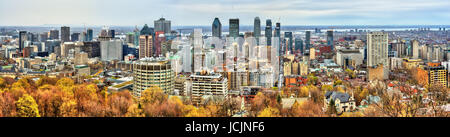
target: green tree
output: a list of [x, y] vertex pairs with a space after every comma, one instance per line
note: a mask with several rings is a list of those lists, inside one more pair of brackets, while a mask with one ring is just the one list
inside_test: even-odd
[[16, 106], [17, 116], [22, 117], [40, 117], [37, 103], [36, 102], [30, 95], [26, 94], [23, 95], [23, 96], [19, 98], [20, 99], [16, 102]]
[[338, 113], [337, 112], [335, 104], [335, 101], [332, 99], [331, 98], [328, 106], [328, 110], [327, 110], [330, 115]]

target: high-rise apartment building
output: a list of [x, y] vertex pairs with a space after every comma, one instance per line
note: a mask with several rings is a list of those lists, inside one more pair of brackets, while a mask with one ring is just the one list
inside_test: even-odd
[[434, 86], [432, 85], [438, 84], [442, 85], [444, 87], [448, 87], [448, 75], [449, 77], [448, 71], [446, 68], [439, 63], [428, 63], [424, 68], [427, 72], [428, 75], [427, 76], [429, 86]]
[[172, 69], [171, 63], [167, 59], [163, 58], [155, 58], [152, 57], [148, 58], [142, 58], [137, 61], [133, 62], [133, 89], [132, 96], [139, 98], [144, 90], [150, 87], [157, 87], [161, 89], [168, 94], [174, 91], [174, 79], [175, 75]]
[[154, 36], [154, 32], [153, 28], [149, 28], [147, 24], [146, 23], [142, 29], [141, 28], [140, 34], [141, 34], [139, 38], [139, 58], [141, 58], [152, 57], [153, 55]]
[[386, 67], [389, 66], [388, 59], [388, 34], [384, 32], [371, 32], [367, 34], [367, 44], [368, 50], [367, 48], [368, 55], [368, 59], [367, 66], [370, 67], [376, 66], [380, 64], [382, 64]]
[[189, 82], [192, 83], [191, 96], [192, 102], [194, 105], [198, 105], [202, 102], [203, 96], [207, 96], [209, 95], [219, 97], [226, 97], [228, 93], [227, 84], [228, 86], [228, 80], [220, 74], [218, 73], [209, 73], [205, 71], [201, 72], [198, 72], [191, 75], [190, 74]]

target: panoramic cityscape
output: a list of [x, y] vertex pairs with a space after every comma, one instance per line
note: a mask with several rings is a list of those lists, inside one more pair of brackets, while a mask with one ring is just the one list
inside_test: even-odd
[[[78, 3], [86, 7], [69, 8], [61, 13], [52, 14], [46, 9], [42, 9], [42, 15], [18, 13], [4, 14], [9, 6], [0, 6], [0, 71], [0, 117], [449, 117], [450, 111], [449, 99], [450, 83], [450, 19], [449, 2], [432, 1], [423, 5], [412, 2], [400, 8], [395, 5], [397, 1], [387, 4], [362, 1], [353, 5], [373, 4], [375, 7], [346, 8], [336, 4], [335, 8], [325, 9], [328, 5], [315, 9], [297, 10], [306, 1], [263, 1], [252, 6], [250, 2], [228, 2], [220, 1], [216, 3], [194, 1], [190, 5], [183, 2], [158, 2], [161, 11], [148, 15], [128, 13], [139, 11], [121, 2], [113, 2], [95, 10], [88, 4], [100, 4], [83, 1]], [[22, 5], [25, 1], [5, 1], [3, 5]], [[374, 11], [386, 9], [379, 14], [390, 14], [383, 17], [373, 16]], [[46, 7], [51, 1], [45, 0], [36, 6]], [[106, 6], [117, 6], [124, 4], [123, 9], [111, 9]], [[24, 4], [29, 8], [22, 12], [36, 10], [30, 4]], [[103, 10], [115, 10], [109, 15], [105, 15]], [[424, 13], [417, 14], [422, 11], [434, 15], [430, 17]], [[420, 10], [413, 10], [415, 6], [424, 8]], [[67, 4], [63, 1], [54, 3]]]

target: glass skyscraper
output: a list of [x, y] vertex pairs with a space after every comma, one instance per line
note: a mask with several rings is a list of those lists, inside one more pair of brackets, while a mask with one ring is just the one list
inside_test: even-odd
[[327, 33], [327, 45], [331, 47], [331, 51], [332, 50], [334, 49], [333, 40], [333, 31], [332, 30], [328, 30]]
[[218, 37], [219, 39], [222, 35], [222, 25], [219, 19], [216, 17], [213, 22], [212, 25], [212, 36], [214, 37]]
[[267, 46], [271, 46], [272, 30], [272, 23], [270, 19], [267, 19], [266, 22], [265, 34], [267, 41]]
[[239, 19], [237, 18], [235, 19], [230, 19], [229, 22], [229, 36], [232, 37], [239, 37]]

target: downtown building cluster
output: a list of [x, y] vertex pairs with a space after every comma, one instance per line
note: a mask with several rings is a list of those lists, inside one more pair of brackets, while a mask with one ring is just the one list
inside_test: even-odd
[[[25, 30], [2, 30], [0, 37], [2, 41], [0, 55], [6, 60], [2, 60], [1, 75], [17, 78], [24, 76], [35, 76], [70, 77], [81, 83], [86, 81], [103, 80], [98, 85], [103, 88], [107, 88], [109, 92], [120, 92], [129, 89], [134, 97], [139, 98], [142, 92], [151, 87], [159, 88], [169, 95], [181, 97], [196, 105], [201, 105], [213, 100], [224, 100], [230, 98], [243, 98], [247, 101], [257, 94], [252, 89], [279, 91], [285, 88], [293, 88], [312, 84], [316, 86], [328, 85], [343, 86], [335, 84], [338, 79], [351, 83], [368, 85], [375, 82], [396, 79], [403, 79], [407, 77], [396, 71], [400, 69], [415, 69], [425, 77], [423, 81], [427, 86], [438, 84], [445, 88], [449, 86], [448, 82], [450, 65], [450, 49], [448, 43], [448, 32], [444, 28], [437, 30], [424, 29], [395, 31], [360, 29], [343, 30], [319, 27], [295, 30], [284, 29], [280, 22], [273, 23], [270, 18], [262, 22], [260, 17], [255, 17], [250, 31], [242, 31], [242, 22], [237, 18], [228, 19], [227, 32], [219, 18], [213, 18], [210, 29], [193, 28], [172, 30], [171, 21], [163, 18], [154, 21], [154, 26], [150, 27], [146, 24], [141, 28], [136, 27], [131, 32], [105, 27], [95, 31], [91, 27], [71, 34], [71, 27], [63, 26], [59, 29], [51, 29], [42, 33], [29, 32]], [[337, 100], [338, 111], [344, 112], [357, 110], [357, 106], [352, 92], [329, 91], [324, 95], [325, 109], [332, 100]], [[282, 99], [301, 98], [296, 95], [287, 95]], [[347, 73], [355, 74], [349, 77]]]

